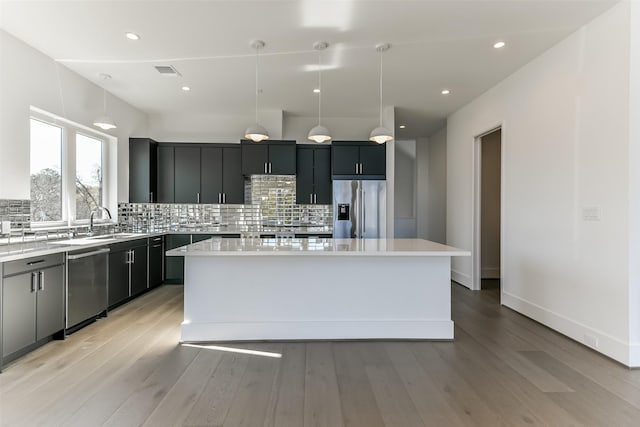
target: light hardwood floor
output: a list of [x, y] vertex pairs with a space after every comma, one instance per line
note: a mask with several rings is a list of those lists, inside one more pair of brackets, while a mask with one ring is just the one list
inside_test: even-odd
[[0, 423], [4, 426], [239, 426], [361, 426], [365, 427], [386, 426], [640, 426], [640, 371], [632, 371], [498, 304], [498, 290], [471, 292], [455, 284], [452, 289], [456, 342], [310, 342], [219, 344], [230, 349], [258, 350], [266, 354], [246, 354], [216, 349], [178, 345], [182, 308], [182, 286], [164, 286], [116, 310], [105, 318], [74, 334], [65, 341], [52, 342], [7, 367], [0, 377]]

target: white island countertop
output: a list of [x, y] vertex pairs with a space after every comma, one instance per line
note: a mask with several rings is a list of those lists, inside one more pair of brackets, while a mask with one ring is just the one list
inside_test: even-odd
[[365, 256], [436, 256], [469, 256], [471, 252], [453, 247], [421, 239], [338, 239], [316, 238], [277, 238], [273, 239], [257, 238], [214, 238], [166, 251], [168, 256], [202, 257], [221, 256]]

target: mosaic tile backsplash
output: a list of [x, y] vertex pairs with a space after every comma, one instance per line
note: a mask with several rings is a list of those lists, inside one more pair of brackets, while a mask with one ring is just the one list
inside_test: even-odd
[[283, 175], [255, 175], [245, 181], [245, 199], [248, 203], [240, 205], [220, 204], [155, 204], [121, 203], [118, 208], [118, 220], [122, 228], [131, 231], [168, 231], [186, 227], [227, 226], [231, 228], [254, 230], [275, 227], [320, 226], [327, 227], [333, 226], [332, 205], [296, 205], [296, 185], [295, 176]]
[[30, 200], [18, 199], [0, 199], [0, 221], [11, 221], [11, 228], [12, 232], [19, 232], [30, 227], [30, 218], [31, 204]]

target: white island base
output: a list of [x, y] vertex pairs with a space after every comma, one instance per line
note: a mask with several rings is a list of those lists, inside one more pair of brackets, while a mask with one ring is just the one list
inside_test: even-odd
[[[172, 250], [167, 254], [185, 256], [184, 318], [181, 340], [185, 342], [199, 342], [249, 340], [325, 340], [348, 339], [454, 339], [454, 330], [451, 315], [450, 256], [469, 254], [450, 247], [422, 240], [398, 240], [388, 239], [360, 241], [324, 239], [308, 242], [289, 239], [281, 242], [271, 239], [220, 239], [201, 242], [179, 249]], [[407, 250], [421, 245], [423, 250]]]

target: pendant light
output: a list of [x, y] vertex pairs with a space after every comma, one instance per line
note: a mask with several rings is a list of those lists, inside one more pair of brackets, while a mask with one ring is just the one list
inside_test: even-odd
[[[94, 120], [93, 125], [105, 130], [115, 129], [117, 127], [115, 123], [111, 117], [107, 115], [106, 108], [106, 90], [103, 85], [103, 115]], [[112, 77], [108, 74], [100, 74], [100, 78], [102, 78], [105, 82]]]
[[324, 42], [316, 42], [313, 47], [318, 53], [318, 121], [318, 125], [311, 129], [308, 135], [308, 139], [319, 143], [323, 143], [331, 140], [331, 136], [329, 130], [325, 127], [321, 125], [321, 99], [322, 95], [321, 78], [321, 52], [328, 47], [328, 43]]
[[245, 138], [249, 139], [254, 142], [260, 142], [269, 139], [269, 135], [266, 129], [258, 123], [258, 64], [259, 50], [265, 46], [264, 42], [260, 40], [255, 40], [251, 42], [251, 46], [256, 50], [255, 77], [255, 115], [256, 121], [254, 125], [248, 127], [245, 132]]
[[370, 140], [379, 144], [383, 144], [393, 139], [391, 132], [382, 125], [383, 106], [382, 85], [382, 54], [386, 51], [390, 49], [390, 44], [386, 43], [382, 44], [378, 44], [376, 47], [377, 52], [379, 52], [380, 56], [380, 81], [379, 85], [380, 103], [380, 112], [379, 127], [375, 128], [371, 133], [369, 139]]

